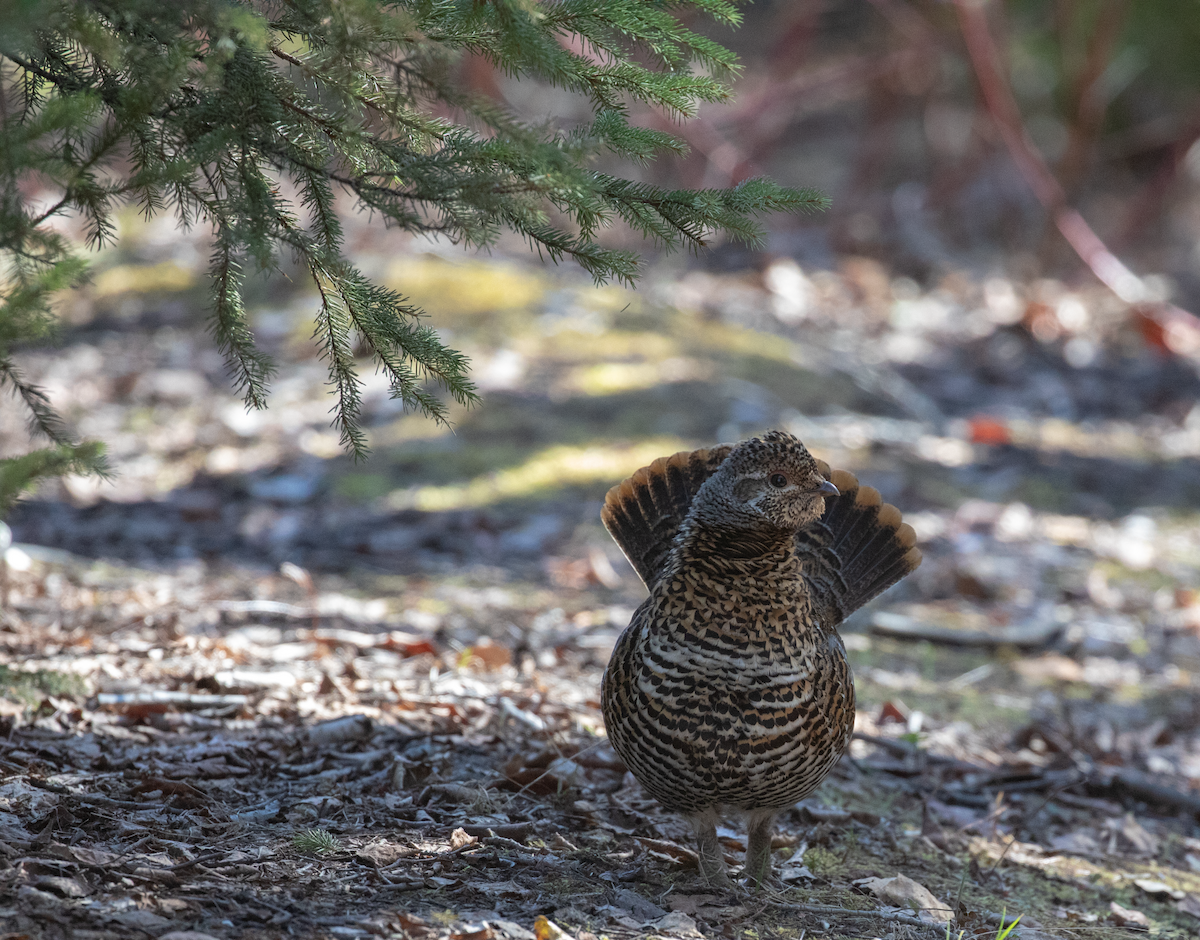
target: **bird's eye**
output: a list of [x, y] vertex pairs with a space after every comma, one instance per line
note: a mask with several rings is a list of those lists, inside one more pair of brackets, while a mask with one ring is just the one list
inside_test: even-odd
[[781, 473], [774, 473], [769, 478], [769, 482], [771, 486], [778, 488], [786, 487], [788, 483], [787, 477]]

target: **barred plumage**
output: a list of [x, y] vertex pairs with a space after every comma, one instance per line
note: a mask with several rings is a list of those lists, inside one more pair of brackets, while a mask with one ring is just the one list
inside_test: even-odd
[[749, 819], [746, 879], [757, 885], [770, 873], [770, 839], [776, 814], [811, 792], [843, 754], [854, 723], [854, 687], [837, 625], [849, 614], [920, 564], [913, 532], [873, 489], [813, 458], [795, 437], [777, 430], [750, 441], [661, 458], [609, 491], [601, 518], [651, 592], [617, 643], [602, 683], [602, 701], [609, 740], [644, 788], [668, 808], [687, 815], [696, 829], [703, 873], [711, 883], [728, 883], [715, 829], [720, 806], [741, 810]]

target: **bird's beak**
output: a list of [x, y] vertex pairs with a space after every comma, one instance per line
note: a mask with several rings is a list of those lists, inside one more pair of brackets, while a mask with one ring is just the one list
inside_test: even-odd
[[815, 492], [823, 497], [836, 497], [840, 495], [840, 492], [834, 484], [830, 480], [825, 480], [823, 483]]

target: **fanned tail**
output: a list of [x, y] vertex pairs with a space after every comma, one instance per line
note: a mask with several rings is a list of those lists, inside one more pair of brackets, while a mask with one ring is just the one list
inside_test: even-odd
[[674, 539], [687, 514], [696, 492], [732, 450], [733, 445], [723, 444], [711, 448], [679, 453], [657, 459], [608, 491], [601, 516], [603, 523], [647, 586], [652, 586], [664, 567]]
[[823, 461], [818, 461], [819, 469], [840, 490], [840, 497], [826, 500], [826, 511], [815, 525], [796, 534], [797, 547], [805, 561], [805, 572], [817, 611], [826, 623], [836, 624], [918, 567], [922, 557], [915, 545], [915, 534], [896, 507], [885, 503], [875, 488], [860, 485], [856, 477], [847, 471], [830, 469]]

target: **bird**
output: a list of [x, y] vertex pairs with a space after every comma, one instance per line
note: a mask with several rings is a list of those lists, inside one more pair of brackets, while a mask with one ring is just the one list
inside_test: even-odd
[[759, 437], [659, 458], [608, 491], [601, 519], [650, 592], [616, 642], [601, 683], [602, 710], [609, 742], [641, 786], [665, 808], [687, 817], [695, 833], [701, 874], [713, 887], [733, 887], [715, 829], [724, 810], [743, 813], [748, 832], [744, 874], [747, 886], [758, 890], [771, 878], [771, 844], [778, 814], [812, 792], [843, 755], [852, 733], [855, 713], [854, 682], [838, 627], [848, 615], [917, 568], [922, 558], [913, 530], [876, 490], [814, 458], [800, 440], [786, 431], [772, 430]]

